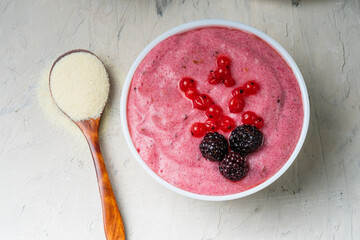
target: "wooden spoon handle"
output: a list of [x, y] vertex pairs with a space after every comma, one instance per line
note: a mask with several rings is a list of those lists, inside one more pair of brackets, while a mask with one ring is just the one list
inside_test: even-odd
[[87, 141], [90, 148], [94, 163], [96, 172], [99, 189], [101, 197], [102, 208], [103, 216], [103, 222], [105, 231], [106, 239], [109, 240], [125, 240], [125, 235], [123, 223], [113, 192], [110, 181], [103, 158], [101, 152], [100, 148], [98, 130], [99, 126], [100, 118], [94, 120], [90, 119], [85, 121], [77, 122], [76, 123], [83, 133]]

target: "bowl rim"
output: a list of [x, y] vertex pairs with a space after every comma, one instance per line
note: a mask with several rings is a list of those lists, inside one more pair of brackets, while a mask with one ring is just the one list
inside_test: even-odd
[[[125, 137], [126, 142], [132, 154], [145, 171], [163, 186], [175, 192], [184, 196], [200, 200], [215, 201], [223, 201], [241, 198], [257, 192], [267, 187], [276, 180], [289, 168], [296, 158], [302, 147], [306, 137], [308, 129], [310, 117], [310, 106], [308, 94], [305, 82], [299, 69], [295, 62], [290, 55], [279, 43], [263, 32], [245, 24], [228, 20], [212, 19], [214, 20], [200, 20], [187, 23], [174, 27], [160, 35], [145, 47], [133, 63], [129, 70], [122, 88], [120, 107], [121, 126]], [[160, 42], [173, 35], [179, 34], [202, 27], [226, 27], [240, 30], [255, 35], [267, 43], [280, 54], [292, 70], [296, 78], [300, 88], [303, 106], [304, 114], [302, 130], [296, 146], [291, 155], [284, 165], [271, 177], [265, 181], [252, 188], [239, 193], [217, 196], [219, 195], [204, 195], [190, 192], [179, 188], [167, 182], [150, 169], [146, 163], [142, 159], [136, 150], [131, 138], [129, 131], [127, 119], [127, 104], [129, 89], [133, 76], [137, 68], [146, 55]]]

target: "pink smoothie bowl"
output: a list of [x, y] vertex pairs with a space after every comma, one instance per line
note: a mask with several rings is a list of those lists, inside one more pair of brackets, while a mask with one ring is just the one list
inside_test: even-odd
[[[278, 43], [273, 39], [264, 33], [250, 26], [236, 22], [225, 20], [203, 20], [187, 23], [173, 28], [162, 34], [154, 40], [141, 52], [132, 65], [127, 75], [123, 86], [120, 106], [122, 127], [126, 142], [132, 154], [145, 171], [159, 183], [169, 189], [177, 193], [191, 198], [210, 201], [223, 201], [241, 198], [257, 192], [268, 186], [280, 177], [290, 166], [293, 163], [301, 149], [305, 140], [308, 129], [310, 114], [310, 107], [307, 89], [301, 73], [295, 62], [286, 50]], [[258, 185], [245, 191], [234, 194], [224, 195], [219, 196], [198, 194], [183, 190], [170, 184], [155, 173], [151, 169], [141, 158], [132, 141], [129, 130], [127, 118], [127, 103], [130, 85], [134, 74], [139, 65], [144, 58], [157, 44], [171, 36], [204, 27], [223, 27], [241, 30], [242, 31], [253, 34], [263, 40], [279, 53], [289, 66], [293, 72], [296, 78], [300, 88], [304, 114], [302, 127], [300, 136], [297, 142], [296, 146], [291, 155], [283, 166], [270, 178]]]

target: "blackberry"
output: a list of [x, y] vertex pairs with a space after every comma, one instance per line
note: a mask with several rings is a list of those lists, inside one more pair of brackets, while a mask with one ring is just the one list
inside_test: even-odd
[[261, 145], [263, 141], [263, 136], [261, 132], [254, 126], [253, 126], [245, 124], [238, 127], [234, 130], [232, 132], [229, 139], [229, 144], [232, 151], [240, 153], [240, 155], [244, 156], [258, 149]]
[[221, 161], [228, 152], [228, 145], [227, 141], [224, 136], [216, 132], [209, 132], [211, 133], [207, 133], [202, 141], [199, 146], [203, 157], [204, 157], [211, 161]]
[[247, 174], [248, 170], [248, 165], [246, 161], [246, 158], [239, 153], [233, 152], [231, 152], [225, 156], [223, 160], [219, 163], [219, 170], [222, 175], [226, 178], [233, 181], [237, 181], [240, 180]]

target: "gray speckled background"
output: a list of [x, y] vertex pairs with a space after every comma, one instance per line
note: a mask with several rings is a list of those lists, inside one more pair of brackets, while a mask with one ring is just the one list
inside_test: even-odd
[[[100, 201], [92, 161], [85, 140], [59, 127], [44, 115], [36, 99], [40, 73], [62, 53], [75, 48], [84, 48], [95, 52], [105, 63], [112, 77], [112, 89], [110, 101], [105, 113], [104, 126], [101, 133], [103, 153], [124, 220], [128, 239], [360, 239], [360, 133], [360, 80], [360, 0], [301, 0], [178, 1], [165, 0], [151, 1], [140, 0], [106, 1], [54, 1], [0, 0], [0, 239], [20, 240], [25, 239], [104, 239]], [[206, 202], [185, 198], [166, 189], [150, 178], [136, 162], [125, 144], [120, 125], [119, 111], [120, 91], [127, 71], [139, 52], [153, 39], [163, 32], [179, 24], [205, 18], [224, 18], [248, 24], [267, 33], [287, 49], [299, 66], [307, 83], [311, 104], [311, 120], [307, 139], [299, 156], [290, 169], [276, 182], [260, 192], [242, 199], [224, 202]]]

